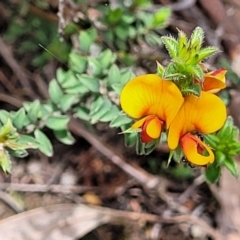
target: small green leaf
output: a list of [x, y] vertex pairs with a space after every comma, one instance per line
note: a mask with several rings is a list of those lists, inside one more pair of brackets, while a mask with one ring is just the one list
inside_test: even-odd
[[112, 84], [111, 86], [115, 93], [116, 93], [119, 97], [123, 88], [123, 85], [119, 83], [115, 83], [117, 84]]
[[119, 115], [115, 117], [111, 122], [109, 126], [112, 128], [117, 127], [121, 127], [123, 125], [128, 124], [132, 122], [132, 119], [131, 119], [125, 115]]
[[223, 164], [224, 164], [224, 165], [230, 172], [235, 178], [238, 178], [239, 174], [238, 170], [238, 166], [235, 160], [230, 158], [228, 159], [226, 159]]
[[129, 81], [136, 76], [135, 75], [130, 69], [126, 69], [122, 71], [121, 72], [121, 79], [120, 81], [123, 87], [128, 81]]
[[13, 150], [21, 150], [31, 148], [37, 148], [34, 145], [30, 144], [23, 144], [18, 142], [17, 143], [15, 139], [14, 141], [12, 140], [6, 140], [3, 145], [6, 147], [7, 147]]
[[34, 123], [42, 116], [40, 116], [41, 112], [41, 105], [39, 100], [35, 100], [35, 101], [31, 103], [27, 111], [27, 115], [31, 122]]
[[89, 52], [91, 44], [93, 43], [93, 41], [90, 36], [88, 32], [86, 31], [81, 31], [79, 38], [80, 45], [80, 49], [86, 53], [87, 52]]
[[115, 62], [116, 58], [117, 58], [116, 54], [111, 51], [110, 49], [107, 49], [102, 52], [101, 53], [97, 59], [99, 63], [100, 61], [102, 68], [102, 69], [106, 69], [109, 68], [112, 63]]
[[83, 106], [79, 106], [77, 109], [76, 113], [75, 114], [77, 117], [83, 120], [88, 121], [90, 120], [89, 111], [88, 109]]
[[86, 70], [87, 66], [87, 61], [86, 57], [82, 56], [75, 52], [71, 52], [69, 56], [69, 60], [68, 64], [71, 70], [73, 71], [81, 74], [82, 73]]
[[21, 134], [18, 139], [17, 141], [18, 143], [26, 146], [26, 150], [28, 148], [38, 148], [39, 144], [37, 140], [32, 136], [28, 135], [25, 135]]
[[221, 167], [214, 162], [213, 164], [208, 165], [206, 170], [205, 173], [205, 177], [208, 182], [213, 183], [217, 182], [221, 175]]
[[118, 38], [124, 41], [127, 41], [125, 40], [129, 37], [128, 35], [128, 31], [126, 31], [126, 26], [120, 25], [119, 25], [115, 27], [114, 30], [115, 33]]
[[93, 112], [89, 115], [91, 115], [91, 123], [94, 123], [101, 119], [101, 117], [105, 115], [107, 113], [108, 113], [112, 106], [112, 105], [111, 101], [107, 98], [104, 97], [103, 99], [103, 103], [101, 105], [98, 109], [98, 110]]
[[202, 28], [198, 27], [196, 27], [193, 32], [190, 38], [189, 43], [190, 46], [198, 51], [201, 47], [204, 39], [204, 33]]
[[99, 92], [100, 84], [98, 80], [94, 78], [93, 78], [90, 76], [84, 74], [80, 75], [78, 74], [77, 76], [80, 82], [87, 88], [91, 91], [94, 92]]
[[71, 133], [67, 130], [62, 130], [56, 131], [55, 129], [54, 133], [55, 137], [61, 142], [67, 145], [72, 145], [75, 141], [75, 140]]
[[54, 78], [51, 82], [50, 80], [48, 92], [49, 92], [50, 99], [51, 99], [53, 103], [58, 104], [63, 95], [62, 89], [61, 88], [58, 83]]
[[222, 152], [217, 150], [217, 151], [214, 152], [215, 158], [215, 162], [219, 164], [220, 165], [222, 165], [226, 158], [225, 154]]
[[220, 139], [214, 134], [206, 134], [208, 135], [204, 135], [204, 139], [207, 145], [208, 144], [211, 148], [216, 149], [220, 142]]
[[73, 95], [67, 94], [65, 95], [60, 99], [59, 104], [60, 107], [63, 112], [65, 112], [69, 110], [72, 106], [76, 100], [77, 99], [76, 95]]
[[35, 139], [38, 141], [39, 145], [38, 147], [40, 151], [46, 155], [46, 156], [51, 157], [53, 154], [53, 148], [51, 143], [47, 136], [40, 130], [38, 129], [37, 128], [34, 132]]
[[161, 8], [157, 11], [154, 14], [154, 19], [152, 24], [154, 28], [158, 28], [163, 27], [166, 25], [167, 21], [169, 18], [171, 14], [171, 9], [167, 7], [163, 7]]
[[102, 105], [104, 101], [104, 97], [103, 96], [99, 96], [99, 97], [95, 99], [92, 103], [90, 107], [90, 115], [92, 115], [96, 112], [98, 112]]
[[28, 121], [25, 110], [24, 108], [20, 108], [15, 114], [13, 120], [13, 124], [16, 128], [20, 130], [25, 126], [26, 126], [26, 124]]
[[103, 122], [108, 122], [114, 119], [119, 112], [119, 110], [117, 106], [116, 105], [112, 105], [108, 112], [106, 112], [102, 117], [101, 115], [100, 121]]
[[180, 146], [179, 146], [174, 150], [173, 155], [173, 159], [178, 163], [180, 163], [183, 157], [183, 152]]
[[165, 46], [168, 51], [169, 54], [172, 59], [173, 57], [173, 59], [177, 57], [178, 51], [178, 43], [176, 39], [170, 36], [169, 37], [165, 36], [161, 37], [162, 42]]
[[66, 80], [66, 76], [67, 74], [62, 68], [58, 68], [56, 72], [56, 74], [57, 82], [61, 84], [62, 83]]
[[119, 68], [118, 69], [117, 65], [113, 64], [109, 70], [108, 77], [108, 83], [110, 87], [112, 84], [119, 83], [121, 80], [121, 76]]
[[228, 117], [223, 127], [219, 130], [217, 134], [218, 138], [223, 140], [227, 138], [230, 134], [231, 135], [232, 130], [233, 126], [233, 121], [231, 117]]
[[198, 62], [202, 61], [207, 58], [215, 54], [218, 50], [216, 47], [210, 46], [211, 47], [206, 47], [201, 49], [198, 53]]
[[144, 145], [141, 141], [139, 135], [137, 138], [135, 149], [136, 147], [136, 153], [139, 155], [145, 155], [145, 150]]
[[46, 120], [45, 124], [47, 127], [53, 130], [63, 130], [67, 129], [67, 127], [69, 120], [70, 120], [68, 116], [51, 116]]
[[122, 21], [128, 24], [128, 25], [134, 22], [135, 21], [135, 17], [132, 15], [130, 15], [125, 12], [123, 16], [122, 17]]
[[75, 87], [79, 82], [76, 76], [76, 75], [77, 74], [72, 71], [68, 71], [66, 75], [67, 79], [63, 82], [61, 84], [62, 89], [67, 90], [68, 88]]
[[10, 155], [14, 157], [20, 158], [24, 158], [24, 157], [28, 156], [28, 152], [24, 149], [18, 150], [7, 149], [7, 150], [9, 154]]
[[145, 39], [146, 43], [150, 46], [159, 45], [162, 43], [161, 37], [160, 39], [159, 35], [158, 35], [153, 32], [148, 33], [146, 36], [145, 34]]
[[188, 96], [186, 95], [191, 95], [191, 94], [196, 96], [199, 97], [200, 97], [201, 91], [201, 87], [197, 84], [193, 84], [195, 85], [185, 87], [181, 87], [181, 91], [183, 95]]
[[157, 61], [157, 75], [161, 77], [162, 79], [163, 77], [165, 72], [165, 68]]
[[5, 110], [0, 110], [0, 120], [4, 125], [6, 123], [9, 117], [9, 112], [8, 112]]
[[188, 39], [186, 35], [183, 31], [179, 30], [178, 31], [178, 56], [180, 57], [184, 57], [186, 53], [188, 45]]
[[8, 153], [5, 149], [1, 148], [3, 149], [0, 149], [0, 165], [3, 171], [7, 173], [10, 173], [11, 171], [11, 162], [10, 157]]
[[89, 58], [88, 61], [88, 69], [89, 75], [92, 75], [97, 76], [101, 75], [103, 70], [101, 62], [97, 59], [93, 58]]
[[1, 127], [0, 132], [0, 139], [1, 141], [5, 141], [7, 137], [14, 129], [14, 127], [13, 126], [10, 118], [8, 118], [5, 124]]
[[108, 18], [108, 22], [111, 24], [116, 24], [119, 20], [120, 22], [120, 20], [123, 15], [123, 10], [121, 8], [117, 8], [113, 10], [109, 9]]
[[124, 142], [126, 147], [133, 147], [136, 143], [137, 140], [138, 142], [138, 134], [135, 132], [131, 133], [124, 134]]
[[204, 74], [202, 68], [198, 65], [190, 65], [186, 67], [186, 71], [189, 75], [190, 74], [196, 78], [201, 82], [204, 80]]
[[66, 89], [65, 88], [65, 93], [68, 94], [73, 95], [77, 95], [75, 94], [82, 96], [86, 94], [87, 93], [89, 93], [89, 89], [82, 84], [78, 81], [78, 83], [74, 86], [70, 87]]

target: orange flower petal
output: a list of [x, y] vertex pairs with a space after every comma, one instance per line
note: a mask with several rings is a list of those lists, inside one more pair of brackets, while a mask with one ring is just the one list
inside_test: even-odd
[[147, 116], [137, 121], [133, 124], [131, 128], [133, 129], [137, 129], [141, 128], [145, 121], [150, 117], [150, 118], [153, 117], [154, 117], [154, 115], [151, 115]]
[[[195, 165], [202, 166], [206, 165], [210, 163], [213, 163], [214, 159], [214, 155], [211, 149], [203, 142], [197, 137], [190, 134], [185, 134], [180, 140], [180, 144], [184, 153], [185, 156], [189, 162]], [[199, 152], [198, 150], [199, 146], [208, 153], [208, 156], [205, 156], [200, 153]]]
[[220, 129], [223, 125], [227, 117], [226, 108], [224, 104], [220, 98], [213, 94], [206, 92], [202, 91], [201, 96], [197, 97], [193, 95], [186, 96], [184, 103], [180, 109], [178, 113], [172, 122], [169, 129], [168, 138], [168, 144], [170, 149], [175, 149], [178, 145], [179, 139], [185, 134], [196, 130], [202, 133], [211, 133], [216, 131]]
[[156, 75], [152, 74], [145, 74], [137, 77], [129, 81], [124, 87], [121, 93], [120, 98], [121, 107], [130, 117], [138, 119], [148, 115], [153, 115], [157, 116], [161, 120], [163, 120], [166, 124], [167, 129], [178, 111], [184, 100], [180, 91], [176, 85], [172, 82], [167, 80], [162, 79]]
[[163, 123], [162, 121], [157, 118], [159, 117], [152, 115], [150, 115], [136, 122], [132, 125], [132, 129], [141, 129], [141, 134], [140, 132], [141, 140], [142, 142], [146, 143], [151, 141], [160, 137], [162, 130]]
[[156, 139], [160, 137], [162, 130], [162, 128], [163, 122], [161, 121], [156, 117], [152, 118], [154, 119], [150, 119], [150, 120], [145, 122], [145, 124], [143, 124], [147, 127], [144, 129], [144, 127], [143, 125], [143, 130], [144, 130], [146, 130], [146, 132], [152, 139]]
[[204, 91], [209, 91], [207, 92], [215, 93], [226, 87], [225, 78], [225, 76], [227, 72], [227, 70], [223, 68], [210, 72], [205, 74], [204, 81], [202, 87]]

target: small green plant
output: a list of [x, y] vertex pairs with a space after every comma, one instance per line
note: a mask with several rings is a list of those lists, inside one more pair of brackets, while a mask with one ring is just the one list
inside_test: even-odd
[[[219, 178], [222, 167], [226, 167], [234, 176], [238, 176], [237, 168], [233, 157], [240, 152], [240, 144], [237, 139], [238, 131], [229, 117], [223, 126], [226, 116], [225, 106], [217, 96], [209, 91], [217, 91], [225, 87], [225, 69], [219, 69], [213, 72], [205, 72], [202, 61], [218, 51], [215, 47], [202, 47], [204, 35], [203, 30], [197, 26], [190, 39], [180, 30], [177, 39], [167, 36], [161, 37], [158, 30], [165, 27], [170, 13], [169, 9], [163, 8], [152, 15], [146, 11], [149, 1], [134, 0], [129, 7], [121, 1], [119, 7], [113, 9], [108, 6], [100, 6], [96, 9], [101, 13], [99, 19], [95, 20], [86, 15], [84, 21], [90, 23], [85, 27], [74, 24], [74, 31], [68, 31], [71, 23], [63, 30], [68, 37], [77, 36], [77, 46], [71, 48], [68, 55], [68, 70], [58, 69], [55, 77], [49, 84], [48, 90], [50, 98], [43, 102], [36, 100], [32, 102], [26, 102], [22, 108], [15, 112], [0, 111], [1, 129], [0, 133], [1, 157], [0, 165], [5, 172], [11, 172], [10, 156], [22, 157], [27, 155], [27, 148], [37, 148], [47, 156], [53, 156], [53, 146], [44, 131], [45, 127], [50, 129], [58, 140], [65, 144], [73, 144], [75, 140], [68, 128], [68, 124], [71, 118], [78, 118], [87, 125], [94, 125], [99, 122], [108, 124], [110, 128], [118, 128], [124, 135], [125, 145], [130, 147], [135, 146], [137, 154], [144, 155], [150, 154], [160, 143], [168, 141], [173, 124], [175, 115], [179, 114], [180, 120], [184, 111], [180, 110], [183, 104], [188, 105], [195, 101], [197, 106], [201, 106], [203, 115], [211, 108], [204, 109], [197, 99], [207, 98], [210, 102], [216, 102], [222, 113], [221, 122], [212, 130], [207, 129], [201, 136], [197, 136], [201, 129], [189, 127], [183, 128], [186, 134], [183, 136], [179, 133], [177, 144], [172, 144], [169, 161], [172, 157], [179, 163], [185, 156], [183, 152], [185, 141], [194, 143], [203, 157], [209, 153], [211, 159], [206, 162], [191, 160], [195, 165], [203, 166], [208, 165], [205, 173], [206, 179], [210, 182], [214, 182]], [[130, 115], [124, 106], [133, 95], [130, 91], [127, 98], [123, 97], [127, 85], [131, 84], [132, 80], [145, 81], [141, 76], [136, 77], [131, 68], [125, 65], [137, 65], [137, 61], [131, 56], [133, 46], [137, 46], [141, 42], [153, 46], [164, 44], [168, 51], [171, 59], [166, 67], [158, 63], [154, 74], [146, 74], [147, 81], [160, 84], [161, 93], [168, 99], [169, 95], [174, 96], [172, 102], [176, 107], [169, 121], [155, 116], [163, 105], [159, 103], [155, 104], [158, 99], [159, 92], [152, 98], [155, 102], [149, 109], [145, 108], [140, 115]], [[161, 134], [146, 135], [157, 126]], [[209, 82], [213, 81], [214, 88], [209, 90]], [[160, 102], [166, 104], [166, 109], [171, 105], [166, 101]], [[168, 115], [170, 110], [164, 110], [167, 114], [163, 115]], [[211, 153], [215, 156], [213, 162]], [[101, 21], [101, 25], [95, 24]], [[53, 41], [53, 47], [57, 47]], [[152, 88], [149, 91], [151, 96]]]

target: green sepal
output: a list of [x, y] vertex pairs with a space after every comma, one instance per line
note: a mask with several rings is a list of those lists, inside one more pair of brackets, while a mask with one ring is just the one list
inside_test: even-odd
[[186, 71], [187, 73], [192, 75], [193, 77], [197, 78], [198, 81], [202, 82], [204, 79], [204, 73], [200, 65], [190, 65], [186, 67]]
[[162, 37], [161, 38], [162, 42], [166, 48], [171, 58], [173, 59], [177, 57], [178, 49], [178, 42], [174, 37], [170, 36], [164, 36]]
[[170, 150], [170, 151], [167, 163], [167, 167], [168, 167], [172, 160], [174, 154], [174, 150]]
[[185, 96], [190, 95], [194, 95], [198, 97], [200, 97], [201, 93], [201, 88], [198, 84], [194, 84], [190, 86], [182, 87], [180, 85], [180, 89], [183, 95]]
[[205, 176], [206, 180], [210, 183], [216, 183], [219, 179], [221, 175], [221, 168], [216, 162], [216, 160], [213, 164], [209, 164], [207, 167], [207, 168], [205, 172]]
[[239, 174], [238, 166], [235, 160], [231, 158], [227, 158], [229, 159], [225, 159], [225, 162], [224, 160], [223, 164], [230, 172], [235, 178], [238, 178]]
[[198, 62], [200, 62], [211, 56], [215, 54], [218, 50], [216, 47], [210, 46], [211, 47], [206, 47], [201, 49], [201, 50], [198, 51]]
[[211, 148], [216, 149], [220, 142], [220, 141], [219, 137], [214, 134], [206, 134], [208, 135], [204, 135], [204, 139], [207, 145], [208, 144]]
[[158, 61], [156, 61], [157, 65], [157, 73], [156, 73], [159, 77], [163, 78], [164, 77], [165, 69]]
[[201, 48], [204, 38], [204, 33], [202, 28], [198, 27], [196, 27], [193, 32], [190, 38], [189, 42], [189, 46], [192, 48], [193, 48], [197, 51]]

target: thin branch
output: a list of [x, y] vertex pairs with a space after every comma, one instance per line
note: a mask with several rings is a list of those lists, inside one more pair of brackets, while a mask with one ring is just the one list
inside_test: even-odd
[[58, 14], [57, 12], [58, 20], [58, 33], [61, 41], [63, 41], [63, 33], [66, 23], [64, 17], [64, 0], [58, 0]]
[[123, 160], [123, 158], [116, 154], [108, 147], [96, 136], [88, 131], [80, 122], [72, 118], [69, 124], [69, 129], [73, 132], [79, 136], [81, 136], [85, 139], [97, 150], [125, 172], [132, 177], [142, 184], [146, 186], [150, 189], [155, 189], [161, 184], [158, 177], [152, 176], [144, 170], [143, 169], [139, 170], [138, 170]]
[[29, 78], [28, 76], [20, 66], [17, 62], [13, 56], [11, 51], [8, 45], [4, 42], [2, 38], [0, 36], [0, 54], [12, 70], [15, 75], [16, 75], [23, 87], [25, 87], [31, 96], [35, 96], [36, 95], [32, 89], [32, 88], [29, 82]]
[[18, 108], [22, 107], [22, 102], [16, 98], [12, 96], [5, 94], [0, 93], [0, 101], [6, 102]]
[[9, 190], [9, 191], [28, 192], [44, 192], [60, 193], [64, 194], [73, 193], [84, 193], [88, 191], [95, 191], [99, 189], [96, 187], [79, 186], [69, 185], [59, 185], [39, 184], [33, 184], [13, 183], [0, 183], [0, 189]]

